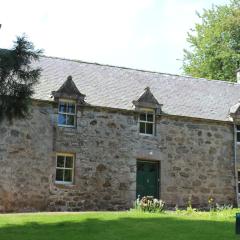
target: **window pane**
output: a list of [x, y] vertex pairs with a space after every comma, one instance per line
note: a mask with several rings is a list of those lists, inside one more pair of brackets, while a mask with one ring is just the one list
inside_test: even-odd
[[146, 114], [145, 113], [141, 113], [140, 116], [140, 120], [145, 121], [146, 121]]
[[239, 130], [240, 132], [240, 125], [236, 125], [237, 130]]
[[145, 133], [145, 123], [140, 122], [140, 130], [139, 128], [140, 132], [141, 133]]
[[238, 183], [238, 193], [240, 193], [240, 183]]
[[68, 103], [68, 113], [75, 113], [75, 104], [73, 103]]
[[238, 171], [238, 180], [240, 183], [240, 171]]
[[151, 123], [146, 123], [146, 133], [149, 134], [153, 134], [153, 124]]
[[75, 120], [74, 122], [75, 116], [73, 115], [67, 115], [67, 125], [74, 126], [75, 124], [74, 125]]
[[153, 122], [153, 114], [147, 114], [147, 121], [152, 122]]
[[66, 115], [64, 114], [58, 114], [58, 124], [61, 125], [66, 125]]
[[72, 168], [73, 166], [73, 157], [69, 156], [66, 156], [65, 168]]
[[59, 112], [66, 112], [67, 108], [67, 103], [61, 102], [59, 104]]
[[237, 132], [237, 142], [240, 142], [240, 132]]
[[64, 156], [57, 156], [57, 167], [64, 167]]
[[65, 170], [64, 177], [64, 181], [67, 182], [72, 182], [72, 170]]
[[63, 171], [65, 170], [61, 169], [56, 169], [56, 181], [63, 181]]

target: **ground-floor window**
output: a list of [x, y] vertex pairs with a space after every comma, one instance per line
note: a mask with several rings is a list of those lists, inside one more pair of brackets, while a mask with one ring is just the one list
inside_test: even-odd
[[55, 178], [56, 183], [71, 184], [73, 183], [74, 169], [74, 156], [75, 155], [71, 154], [58, 153], [56, 157], [56, 180]]
[[238, 170], [238, 193], [240, 196], [240, 170]]

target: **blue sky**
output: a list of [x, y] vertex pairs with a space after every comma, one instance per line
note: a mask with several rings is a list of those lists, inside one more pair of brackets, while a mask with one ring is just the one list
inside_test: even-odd
[[45, 50], [45, 55], [55, 56], [114, 65], [171, 73], [182, 74], [181, 68], [183, 53], [183, 48], [187, 47], [186, 39], [187, 33], [194, 25], [198, 20], [195, 12], [209, 7], [213, 4], [223, 4], [230, 1], [224, 0], [100, 0], [20, 0], [3, 0], [1, 3], [0, 14], [0, 22], [2, 25], [0, 32], [0, 48], [9, 48], [16, 36], [26, 33], [36, 46]]

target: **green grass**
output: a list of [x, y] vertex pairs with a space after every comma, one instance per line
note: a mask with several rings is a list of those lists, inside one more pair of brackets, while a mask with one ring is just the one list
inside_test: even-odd
[[162, 214], [157, 214], [143, 213], [134, 211], [126, 212], [99, 212], [77, 213], [44, 213], [22, 214], [0, 214], [0, 240], [59, 240], [74, 240], [78, 239], [91, 240], [142, 240], [163, 239], [174, 240], [219, 240], [240, 239], [240, 236], [235, 236], [235, 214], [237, 210], [229, 210], [217, 214], [213, 213], [201, 212], [195, 213], [188, 215], [183, 212], [169, 212]]

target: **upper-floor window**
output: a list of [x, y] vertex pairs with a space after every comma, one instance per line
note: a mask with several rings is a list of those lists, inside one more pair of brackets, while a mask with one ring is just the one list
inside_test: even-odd
[[56, 183], [71, 184], [73, 183], [74, 167], [74, 155], [72, 154], [59, 154], [61, 153], [57, 154], [56, 165]]
[[74, 127], [76, 123], [76, 105], [75, 101], [60, 100], [59, 102], [58, 113], [58, 124], [59, 126]]
[[143, 112], [139, 114], [139, 131], [141, 134], [154, 135], [154, 127], [155, 117], [154, 112]]
[[236, 139], [239, 144], [240, 142], [240, 125], [236, 125]]

